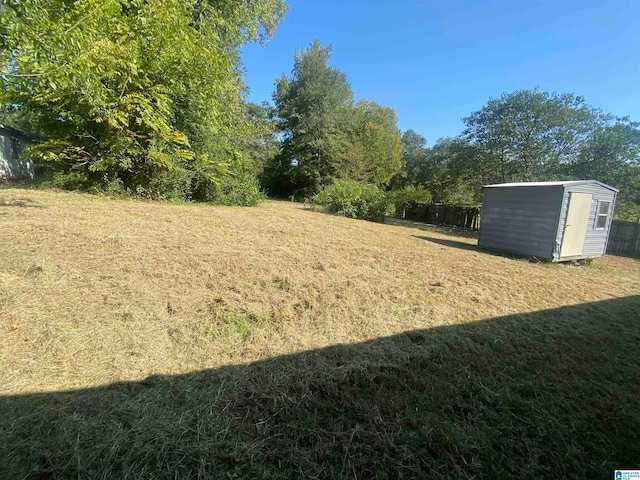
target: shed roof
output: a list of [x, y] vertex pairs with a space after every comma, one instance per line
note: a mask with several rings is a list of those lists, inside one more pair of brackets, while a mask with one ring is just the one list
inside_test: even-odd
[[8, 125], [0, 123], [0, 133], [7, 134], [11, 136], [27, 139], [29, 138], [29, 135], [28, 135], [23, 132]]
[[604, 188], [617, 192], [619, 192], [619, 190], [596, 180], [570, 180], [566, 181], [558, 181], [536, 182], [521, 182], [485, 185], [484, 188], [511, 187], [534, 187], [557, 186], [566, 186], [586, 184], [597, 184]]

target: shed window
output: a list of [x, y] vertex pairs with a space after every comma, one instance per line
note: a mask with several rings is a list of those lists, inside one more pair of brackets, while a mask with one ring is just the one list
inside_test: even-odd
[[595, 228], [598, 230], [602, 230], [606, 228], [610, 210], [610, 202], [606, 201], [600, 201], [598, 204], [598, 208], [596, 218], [596, 223]]

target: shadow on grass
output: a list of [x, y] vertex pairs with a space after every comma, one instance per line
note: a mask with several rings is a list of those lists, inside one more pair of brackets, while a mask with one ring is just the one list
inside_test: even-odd
[[414, 235], [414, 237], [423, 240], [437, 244], [449, 247], [479, 252], [486, 253], [486, 251], [481, 249], [476, 245], [454, 240], [445, 239], [425, 236], [418, 236]]
[[154, 376], [139, 382], [123, 382], [93, 389], [0, 397], [0, 477], [41, 479], [114, 478], [381, 478], [610, 478], [614, 468], [639, 468], [640, 451], [640, 364], [637, 353], [640, 342], [640, 295], [619, 299], [491, 319], [475, 323], [412, 331], [359, 344], [341, 345], [239, 366], [175, 376]]
[[414, 235], [413, 237], [443, 246], [448, 247], [471, 251], [488, 255], [512, 259], [527, 259], [531, 262], [542, 263], [541, 261], [534, 257], [520, 255], [520, 256], [494, 249], [483, 247], [465, 242], [454, 240], [440, 238]]
[[410, 228], [414, 228], [428, 232], [444, 233], [451, 236], [455, 236], [463, 238], [478, 238], [478, 232], [476, 231], [466, 229], [459, 227], [428, 224], [411, 220], [392, 218], [394, 217], [385, 217], [384, 222], [385, 224]]

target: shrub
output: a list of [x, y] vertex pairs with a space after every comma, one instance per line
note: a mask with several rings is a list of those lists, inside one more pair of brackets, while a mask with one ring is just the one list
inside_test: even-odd
[[265, 195], [260, 190], [258, 179], [252, 175], [239, 175], [235, 176], [227, 176], [219, 183], [217, 196], [214, 201], [217, 203], [225, 205], [250, 206], [254, 206], [264, 199]]
[[85, 173], [81, 172], [69, 171], [71, 172], [56, 172], [52, 174], [51, 181], [52, 186], [65, 190], [86, 190], [91, 183], [91, 181]]
[[215, 178], [201, 170], [197, 170], [192, 178], [192, 198], [197, 201], [207, 202], [225, 205], [248, 206], [254, 206], [264, 199], [265, 195], [260, 190], [259, 183], [256, 177], [250, 174], [238, 175], [228, 175], [221, 178]]
[[385, 215], [388, 214], [391, 206], [386, 194], [375, 186], [351, 180], [339, 180], [328, 186], [325, 187], [312, 198], [312, 202], [323, 207], [326, 212], [353, 218], [375, 221], [382, 221]]
[[420, 204], [430, 203], [432, 199], [432, 195], [421, 186], [407, 186], [400, 190], [395, 190], [388, 193], [389, 198], [394, 207], [396, 216], [403, 216], [404, 211], [408, 208], [414, 207], [415, 205]]
[[54, 187], [69, 190], [79, 190], [95, 194], [120, 195], [166, 201], [187, 201], [191, 200], [225, 205], [254, 206], [264, 199], [265, 195], [261, 192], [257, 177], [251, 173], [216, 175], [207, 172], [203, 169], [189, 165], [187, 169], [179, 167], [150, 174], [146, 171], [141, 173], [137, 172], [124, 179], [117, 176], [109, 179], [105, 173], [101, 176], [100, 172], [91, 175], [84, 171], [71, 169], [67, 171], [59, 171], [46, 174], [51, 179], [46, 182]]
[[173, 201], [183, 201], [189, 199], [191, 192], [191, 172], [183, 168], [175, 168], [171, 170], [160, 172], [159, 174], [151, 178], [147, 187], [141, 192], [141, 196], [144, 196], [154, 200]]
[[126, 193], [121, 180], [118, 178], [110, 178], [106, 175], [101, 176], [97, 173], [90, 174], [79, 169], [70, 169], [68, 172], [60, 171], [44, 170], [36, 180], [42, 187], [53, 187], [65, 190], [77, 190], [95, 194], [121, 195]]

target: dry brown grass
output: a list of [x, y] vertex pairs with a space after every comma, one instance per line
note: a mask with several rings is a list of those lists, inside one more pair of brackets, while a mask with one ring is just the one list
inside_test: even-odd
[[342, 343], [347, 344], [433, 326], [466, 323], [502, 315], [534, 311], [632, 295], [640, 291], [640, 261], [608, 256], [587, 267], [536, 263], [477, 251], [474, 239], [449, 235], [445, 230], [399, 222], [392, 226], [348, 219], [307, 211], [299, 204], [269, 201], [256, 208], [238, 208], [185, 204], [163, 204], [48, 191], [6, 189], [0, 191], [0, 369], [4, 374], [0, 395], [90, 387], [125, 380], [140, 380], [152, 374], [176, 374], [247, 362]]
[[608, 256], [588, 266], [545, 264], [482, 252], [468, 233], [398, 221], [383, 225], [325, 215], [292, 203], [268, 202], [254, 209], [120, 200], [52, 191], [3, 189], [0, 198], [0, 478], [50, 479], [303, 478], [610, 478], [612, 468], [631, 467], [640, 454], [640, 369], [636, 353], [640, 335], [640, 261]]

